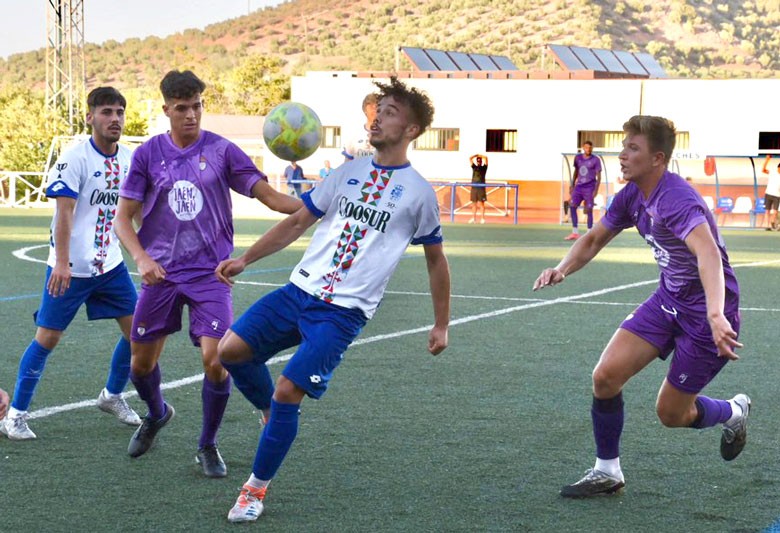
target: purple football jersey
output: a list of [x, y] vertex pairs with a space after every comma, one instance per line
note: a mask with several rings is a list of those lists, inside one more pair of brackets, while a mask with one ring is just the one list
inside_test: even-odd
[[573, 167], [574, 166], [576, 177], [575, 187], [580, 188], [591, 188], [595, 187], [598, 173], [602, 171], [601, 161], [598, 156], [592, 155], [587, 158], [582, 153], [575, 156]]
[[182, 149], [175, 145], [168, 134], [157, 135], [138, 147], [134, 153], [129, 173], [120, 190], [121, 197], [143, 202], [143, 222], [138, 234], [140, 242], [148, 254], [167, 271], [166, 279], [173, 282], [184, 282], [214, 270], [219, 262], [229, 257], [233, 249], [233, 234], [231, 189], [251, 198], [253, 186], [260, 180], [266, 178], [243, 151], [231, 142], [211, 132], [203, 131], [194, 144]]
[[737, 281], [729, 261], [726, 249], [715, 220], [699, 193], [677, 174], [666, 171], [647, 201], [636, 184], [630, 183], [617, 193], [602, 223], [614, 232], [634, 226], [652, 248], [660, 271], [660, 289], [666, 292], [676, 304], [684, 308], [701, 310], [705, 302], [705, 294], [700, 280], [696, 258], [686, 245], [685, 240], [691, 231], [702, 223], [707, 223], [720, 251], [724, 272], [726, 292], [725, 313], [735, 312], [738, 306], [739, 290]]

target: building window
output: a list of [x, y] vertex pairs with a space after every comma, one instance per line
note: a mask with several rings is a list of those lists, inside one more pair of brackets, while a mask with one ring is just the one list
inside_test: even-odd
[[414, 148], [418, 150], [443, 151], [459, 151], [459, 128], [430, 128], [415, 140]]
[[342, 146], [341, 139], [341, 128], [338, 126], [322, 126], [322, 135], [321, 148], [339, 148]]
[[495, 130], [486, 130], [486, 152], [517, 152], [517, 130], [495, 129]]
[[[622, 150], [622, 143], [626, 134], [622, 131], [578, 131], [577, 148], [581, 147], [588, 140], [592, 142], [595, 151], [611, 151], [613, 152]], [[675, 150], [688, 150], [690, 146], [690, 139], [689, 132], [682, 132], [678, 131], [676, 137]]]
[[759, 151], [770, 150], [780, 150], [780, 132], [759, 132], [759, 145], [758, 147]]

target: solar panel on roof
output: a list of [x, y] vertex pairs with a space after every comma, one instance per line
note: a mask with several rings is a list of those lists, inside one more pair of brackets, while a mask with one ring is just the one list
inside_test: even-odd
[[465, 71], [475, 71], [479, 70], [478, 66], [473, 61], [468, 54], [461, 52], [448, 52], [448, 56], [453, 60], [460, 70]]
[[651, 77], [658, 78], [666, 78], [667, 74], [663, 68], [651, 54], [647, 53], [635, 53], [634, 55], [640, 63], [647, 71]]
[[495, 71], [500, 70], [491, 60], [489, 56], [481, 54], [468, 54], [471, 58], [477, 65], [481, 71]]
[[627, 69], [622, 65], [611, 50], [599, 49], [593, 49], [592, 51], [606, 68], [608, 72], [617, 73], [628, 73]]
[[457, 66], [447, 54], [447, 53], [440, 50], [430, 49], [425, 49], [426, 53], [436, 65], [439, 70], [446, 71], [454, 71], [459, 70], [458, 66]]
[[568, 47], [560, 45], [548, 45], [548, 47], [557, 57], [563, 64], [564, 67], [569, 70], [581, 70], [585, 68], [581, 61], [577, 57]]
[[586, 69], [596, 71], [605, 71], [605, 68], [595, 55], [592, 50], [588, 48], [571, 46], [570, 48], [574, 54], [578, 57], [585, 67]]
[[498, 66], [500, 70], [505, 71], [514, 71], [518, 70], [517, 66], [508, 58], [505, 56], [496, 56], [494, 55], [490, 57], [497, 66]]
[[630, 74], [646, 76], [648, 75], [647, 71], [645, 70], [635, 57], [631, 53], [624, 51], [613, 51], [618, 59], [626, 68]]
[[402, 51], [406, 54], [417, 70], [426, 71], [437, 71], [439, 70], [436, 65], [425, 53], [423, 49], [407, 47], [402, 47]]

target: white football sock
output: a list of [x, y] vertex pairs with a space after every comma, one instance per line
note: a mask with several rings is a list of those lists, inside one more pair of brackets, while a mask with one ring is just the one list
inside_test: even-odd
[[612, 459], [603, 459], [597, 458], [595, 464], [594, 469], [605, 473], [613, 477], [623, 480], [624, 478], [620, 465], [620, 461], [619, 457]]

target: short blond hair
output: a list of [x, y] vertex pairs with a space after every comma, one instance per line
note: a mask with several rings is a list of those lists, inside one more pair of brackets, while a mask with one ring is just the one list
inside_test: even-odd
[[623, 131], [628, 134], [633, 135], [643, 135], [647, 138], [649, 146], [652, 152], [662, 151], [668, 164], [676, 143], [676, 131], [674, 123], [670, 120], [659, 116], [639, 115], [635, 115], [623, 124]]

